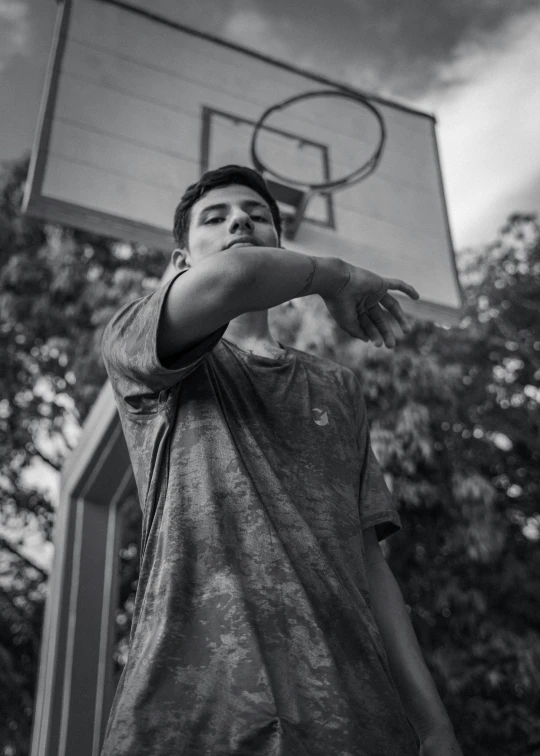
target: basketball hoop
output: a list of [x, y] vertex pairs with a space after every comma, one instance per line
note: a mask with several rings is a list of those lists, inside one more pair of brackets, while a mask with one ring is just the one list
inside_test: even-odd
[[[295, 237], [308, 205], [314, 195], [327, 195], [352, 186], [368, 177], [378, 167], [386, 139], [386, 130], [383, 118], [378, 109], [363, 95], [345, 91], [325, 89], [304, 93], [287, 99], [265, 110], [254, 127], [250, 147], [251, 159], [254, 166], [264, 176], [271, 175], [275, 180], [266, 179], [275, 200], [291, 208], [283, 214], [285, 238], [291, 239]], [[264, 163], [257, 153], [257, 139], [265, 121], [274, 113], [284, 109], [297, 102], [311, 98], [329, 96], [340, 97], [351, 100], [358, 104], [367, 108], [376, 118], [379, 128], [378, 144], [371, 157], [357, 169], [340, 178], [324, 182], [312, 183], [304, 182], [278, 173]]]

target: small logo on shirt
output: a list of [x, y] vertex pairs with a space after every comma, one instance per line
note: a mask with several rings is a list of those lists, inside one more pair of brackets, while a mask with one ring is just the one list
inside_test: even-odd
[[312, 411], [314, 421], [317, 425], [322, 426], [326, 426], [329, 422], [328, 416], [328, 412], [324, 410], [317, 408], [313, 408]]

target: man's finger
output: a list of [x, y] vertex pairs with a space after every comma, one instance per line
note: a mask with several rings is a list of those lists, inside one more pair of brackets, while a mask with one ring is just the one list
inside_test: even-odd
[[383, 340], [381, 335], [379, 331], [367, 313], [368, 312], [364, 312], [358, 315], [358, 323], [361, 329], [367, 334], [368, 340], [373, 342], [377, 344], [378, 346], [382, 345]]
[[395, 338], [388, 319], [388, 315], [383, 311], [379, 305], [376, 305], [368, 310], [368, 314], [375, 326], [381, 334], [385, 344], [389, 348], [395, 347], [396, 343]]
[[413, 299], [419, 299], [420, 295], [419, 294], [414, 287], [399, 279], [386, 279], [386, 282], [389, 289], [396, 290], [400, 291], [406, 294]]
[[355, 324], [355, 330], [359, 333], [356, 337], [365, 342], [369, 342], [369, 338], [367, 334], [360, 324], [359, 320], [359, 318]]
[[391, 295], [388, 292], [382, 300], [380, 304], [384, 306], [388, 310], [398, 323], [405, 334], [411, 332], [411, 326], [406, 317], [398, 301]]
[[370, 338], [371, 341], [377, 346], [382, 346], [384, 342], [388, 348], [395, 346], [395, 338], [387, 319], [388, 317], [377, 304], [366, 312], [359, 314], [359, 322]]

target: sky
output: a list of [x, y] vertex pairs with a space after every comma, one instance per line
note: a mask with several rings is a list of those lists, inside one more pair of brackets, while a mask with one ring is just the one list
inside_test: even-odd
[[[342, 0], [183, 0], [184, 23], [305, 69], [435, 114], [437, 121], [437, 134], [454, 247], [458, 249], [490, 243], [511, 212], [540, 210], [540, 2], [534, 0]], [[32, 146], [57, 8], [56, 0], [0, 0], [0, 162], [17, 159]], [[43, 479], [43, 471], [36, 469], [35, 482]], [[50, 494], [57, 496], [57, 484], [53, 481]]]
[[[511, 211], [537, 211], [540, 206], [540, 75], [540, 3], [536, 0], [333, 0], [183, 0], [186, 24], [328, 77], [433, 113], [437, 119], [437, 133], [447, 202], [454, 244], [457, 249], [491, 242]], [[57, 8], [57, 0], [0, 0], [0, 162], [16, 159], [32, 146]]]

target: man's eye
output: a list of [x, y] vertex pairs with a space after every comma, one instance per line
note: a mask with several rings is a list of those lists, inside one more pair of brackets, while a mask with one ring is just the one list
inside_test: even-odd
[[221, 217], [218, 216], [207, 219], [205, 222], [205, 225], [213, 223], [216, 221], [221, 221], [224, 219]]
[[253, 219], [258, 220], [265, 222], [268, 222], [267, 218], [263, 216], [253, 216], [252, 215]]

